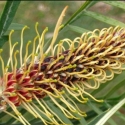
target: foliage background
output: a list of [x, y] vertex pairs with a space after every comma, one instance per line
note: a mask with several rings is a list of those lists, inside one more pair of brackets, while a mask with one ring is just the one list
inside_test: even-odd
[[[22, 1], [19, 7], [13, 20], [13, 23], [17, 23], [27, 25], [30, 27], [30, 30], [26, 30], [24, 34], [24, 38], [26, 42], [33, 39], [33, 38], [36, 34], [34, 30], [35, 23], [39, 21], [39, 31], [42, 32], [45, 27], [49, 27], [49, 30], [46, 36], [46, 41], [48, 41], [52, 36], [55, 25], [58, 18], [61, 12], [66, 5], [70, 6], [69, 7], [68, 10], [64, 19], [64, 23], [68, 20], [75, 11], [78, 10], [85, 1], [55, 1], [57, 2], [51, 1]], [[104, 111], [117, 103], [123, 98], [125, 93], [124, 92], [125, 88], [124, 84], [125, 78], [124, 80], [124, 75], [125, 71], [120, 75], [116, 75], [114, 79], [110, 82], [106, 83], [100, 87], [99, 91], [94, 91], [93, 94], [100, 98], [105, 98], [106, 100], [104, 104], [98, 104], [91, 100], [91, 101], [84, 105], [79, 103], [79, 107], [84, 111], [89, 111], [88, 113], [90, 117], [85, 119], [81, 118], [82, 120], [78, 123], [74, 121], [71, 121], [75, 124], [80, 124], [80, 125], [86, 121], [86, 120], [91, 121], [97, 114], [101, 119], [101, 115], [104, 115], [103, 112]], [[72, 26], [77, 26], [84, 29], [89, 30], [93, 30], [97, 28], [101, 29], [102, 28], [111, 26], [111, 23], [105, 23], [105, 21], [101, 21], [90, 16], [86, 15], [81, 15], [77, 17], [77, 19], [60, 32], [57, 42], [61, 39], [64, 38], [69, 37], [67, 38], [73, 39], [77, 36], [81, 36], [81, 30], [71, 27]], [[125, 10], [118, 7], [115, 7], [104, 2], [97, 2], [97, 3], [88, 9], [87, 10], [94, 12], [99, 13], [108, 17], [110, 17], [124, 23], [125, 21]], [[123, 107], [111, 118], [108, 121], [105, 125], [117, 125], [119, 124], [124, 125], [125, 119], [125, 108]], [[7, 58], [8, 60], [9, 53], [7, 48], [8, 44], [9, 43], [5, 43], [3, 47], [4, 51], [3, 55], [6, 62]], [[13, 36], [13, 43], [17, 42], [15, 41], [20, 41], [20, 31], [16, 30]], [[0, 9], [1, 15], [3, 10], [6, 2], [7, 1], [1, 1], [0, 4]], [[3, 123], [5, 119], [6, 120], [7, 116], [4, 115], [4, 116], [3, 120], [0, 119]], [[95, 123], [90, 124], [94, 125]], [[118, 87], [117, 85], [119, 85], [119, 89]], [[7, 30], [6, 35], [8, 32]], [[25, 54], [25, 50], [24, 53], [22, 54]], [[111, 89], [116, 88], [113, 90]]]

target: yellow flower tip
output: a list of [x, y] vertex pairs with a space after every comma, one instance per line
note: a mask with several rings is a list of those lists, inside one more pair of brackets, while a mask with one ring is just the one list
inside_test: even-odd
[[64, 27], [64, 24], [63, 24], [58, 28], [60, 29]]
[[74, 113], [77, 114], [80, 112], [77, 110], [75, 110]]
[[84, 72], [86, 73], [87, 71], [85, 68]]
[[95, 57], [96, 56], [92, 56], [91, 59], [94, 59]]
[[69, 6], [67, 4], [65, 7], [66, 11], [67, 10]]
[[10, 96], [16, 96], [17, 94], [13, 92], [14, 93], [10, 93]]
[[67, 67], [71, 68], [75, 68], [77, 65], [76, 64], [72, 65], [71, 64]]
[[22, 116], [22, 114], [18, 112], [17, 113], [18, 116]]
[[48, 31], [48, 27], [47, 28], [46, 26], [45, 31]]
[[80, 89], [77, 87], [73, 90], [78, 91]]
[[52, 115], [48, 116], [51, 118], [54, 118], [54, 116]]
[[87, 101], [90, 99], [86, 98], [83, 100]]
[[87, 117], [87, 114], [82, 115], [85, 117]]
[[43, 55], [46, 57], [49, 55], [46, 53]]
[[68, 9], [69, 6], [67, 4], [65, 8]]
[[60, 92], [63, 94], [66, 92], [63, 90]]
[[60, 58], [60, 59], [64, 59], [64, 58], [63, 54]]
[[99, 101], [103, 103], [104, 101], [105, 100], [101, 100]]
[[33, 54], [36, 56], [38, 56], [38, 53]]
[[30, 72], [28, 69], [27, 71], [23, 72], [26, 74]]
[[34, 42], [40, 37], [38, 35], [34, 38]]
[[76, 49], [75, 47], [73, 50], [73, 53]]
[[11, 30], [10, 33], [10, 35], [15, 31], [13, 30]]
[[41, 90], [41, 88], [36, 88], [39, 90]]
[[63, 43], [62, 39], [61, 41], [60, 39], [59, 44]]
[[74, 68], [78, 65], [74, 64], [73, 67]]
[[105, 101], [103, 100], [96, 100], [97, 102], [102, 103]]
[[19, 43], [17, 42], [14, 44], [17, 45]]
[[30, 29], [26, 24], [23, 29]]
[[40, 23], [36, 22], [36, 26], [40, 25], [38, 24]]
[[96, 78], [94, 77], [96, 76], [92, 76], [92, 79]]
[[28, 99], [30, 100], [27, 100], [27, 102], [32, 102], [32, 99]]
[[56, 82], [58, 81], [55, 79], [51, 81]]
[[87, 100], [86, 100], [82, 103], [87, 103], [89, 101]]
[[72, 68], [72, 65], [71, 64], [67, 67]]
[[7, 69], [11, 66], [7, 66], [5, 68]]
[[[66, 10], [68, 9], [68, 5], [66, 6], [65, 7], [63, 11], [66, 12]], [[65, 14], [65, 13], [64, 13]], [[65, 16], [65, 15], [64, 16]]]
[[81, 118], [77, 118], [77, 120], [81, 120]]
[[19, 53], [19, 50], [16, 50], [15, 54], [16, 52], [16, 54]]
[[32, 42], [30, 41], [29, 40], [27, 44], [30, 44]]
[[2, 53], [3, 49], [0, 49], [0, 53]]

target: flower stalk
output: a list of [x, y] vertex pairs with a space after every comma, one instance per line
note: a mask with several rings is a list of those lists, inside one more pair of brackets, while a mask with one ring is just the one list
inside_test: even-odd
[[[125, 29], [118, 26], [116, 27], [105, 28], [101, 30], [97, 29], [91, 32], [84, 33], [79, 37], [75, 38], [73, 41], [67, 38], [61, 40], [58, 44], [54, 46], [59, 31], [62, 26], [61, 23], [65, 14], [67, 7], [65, 7], [56, 25], [52, 41], [48, 49], [43, 53], [44, 41], [44, 36], [48, 29], [47, 27], [43, 32], [41, 36], [37, 30], [38, 24], [37, 22], [35, 27], [37, 35], [33, 41], [33, 49], [31, 53], [28, 52], [29, 47], [32, 42], [30, 40], [25, 47], [26, 51], [24, 58], [22, 57], [23, 45], [23, 36], [24, 30], [29, 27], [25, 26], [22, 30], [21, 35], [21, 42], [20, 51], [15, 50], [15, 46], [19, 43], [11, 44], [11, 38], [13, 31], [11, 31], [9, 37], [10, 57], [8, 60], [7, 66], [5, 66], [3, 58], [0, 56], [2, 67], [3, 76], [0, 82], [0, 110], [10, 115], [25, 125], [31, 125], [23, 116], [18, 110], [19, 105], [25, 109], [35, 117], [41, 119], [45, 125], [52, 124], [59, 125], [61, 124], [66, 125], [65, 121], [62, 121], [57, 115], [47, 104], [44, 100], [44, 96], [48, 96], [51, 100], [63, 113], [67, 118], [78, 119], [78, 118], [74, 116], [74, 113], [77, 113], [82, 116], [86, 116], [85, 112], [80, 111], [77, 105], [70, 96], [71, 96], [75, 99], [81, 103], [86, 103], [88, 99], [83, 96], [86, 95], [98, 102], [103, 102], [103, 100], [98, 100], [86, 91], [89, 90], [98, 89], [101, 83], [104, 83], [109, 80], [113, 79], [114, 74], [120, 74], [125, 68], [124, 66], [125, 62]], [[15, 116], [7, 111], [7, 107], [11, 107], [15, 114]], [[18, 54], [20, 57], [20, 68], [17, 68], [17, 58]], [[68, 107], [64, 108], [58, 101], [58, 99], [62, 103]], [[46, 119], [41, 117], [40, 112], [48, 118]], [[67, 44], [68, 48], [66, 51], [64, 44]], [[36, 41], [40, 42], [36, 47]], [[11, 71], [7, 71], [9, 67], [11, 67]], [[38, 105], [33, 103], [34, 99]], [[50, 52], [51, 56], [47, 56]]]

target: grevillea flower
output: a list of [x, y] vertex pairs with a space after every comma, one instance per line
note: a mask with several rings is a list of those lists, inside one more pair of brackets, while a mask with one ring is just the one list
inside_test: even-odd
[[[17, 44], [12, 45], [11, 40], [11, 36], [13, 31], [10, 32], [9, 39], [10, 56], [6, 65], [0, 55], [2, 66], [3, 75], [0, 82], [0, 110], [10, 115], [21, 122], [25, 125], [31, 125], [23, 116], [18, 110], [18, 107], [21, 107], [25, 109], [35, 117], [40, 118], [45, 125], [52, 124], [59, 125], [61, 124], [66, 125], [65, 121], [62, 121], [59, 117], [46, 103], [43, 98], [47, 95], [51, 100], [63, 113], [67, 118], [71, 118], [79, 119], [73, 115], [77, 113], [82, 116], [86, 116], [85, 112], [80, 111], [77, 105], [72, 98], [74, 98], [81, 103], [87, 102], [88, 98], [83, 97], [86, 95], [98, 102], [104, 101], [95, 99], [92, 95], [87, 92], [87, 89], [91, 90], [99, 88], [100, 84], [112, 79], [113, 79], [115, 73], [120, 74], [124, 70], [125, 58], [125, 29], [118, 26], [116, 27], [105, 28], [101, 30], [96, 29], [92, 32], [83, 33], [80, 37], [75, 38], [73, 41], [67, 38], [63, 39], [56, 46], [54, 43], [58, 35], [58, 33], [61, 27], [61, 23], [67, 7], [63, 11], [58, 21], [54, 32], [52, 41], [49, 47], [45, 52], [43, 51], [44, 43], [44, 36], [48, 29], [46, 28], [43, 32], [41, 36], [37, 30], [38, 22], [35, 27], [37, 35], [34, 39], [33, 44], [33, 48], [32, 53], [29, 54], [28, 49], [31, 42], [29, 41], [25, 47], [23, 45], [23, 33], [27, 26], [22, 29], [21, 36], [21, 43], [20, 50], [15, 51], [15, 47]], [[20, 57], [20, 68], [17, 68], [17, 53]], [[12, 114], [7, 111], [7, 107], [11, 107], [15, 114]], [[22, 57], [22, 51], [26, 47], [26, 52], [24, 57]], [[58, 100], [68, 107], [66, 109], [63, 105], [59, 104]], [[47, 119], [41, 117], [40, 113], [44, 114]], [[66, 50], [63, 45], [66, 44], [69, 48]], [[39, 43], [36, 47], [36, 41], [39, 40]], [[8, 71], [8, 67], [10, 67], [10, 71]], [[51, 57], [46, 55], [51, 54]], [[37, 104], [33, 102], [36, 100]]]

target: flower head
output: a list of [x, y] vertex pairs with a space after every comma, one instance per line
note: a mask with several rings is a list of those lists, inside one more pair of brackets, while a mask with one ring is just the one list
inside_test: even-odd
[[[45, 125], [49, 124], [53, 124], [57, 125], [62, 124], [66, 125], [65, 121], [62, 121], [50, 107], [46, 103], [43, 98], [47, 95], [57, 107], [63, 112], [66, 117], [78, 119], [78, 118], [74, 116], [74, 113], [77, 113], [82, 116], [86, 116], [85, 112], [80, 111], [80, 110], [76, 104], [70, 96], [71, 96], [81, 103], [87, 102], [88, 98], [84, 98], [84, 94], [89, 96], [96, 101], [103, 102], [103, 100], [99, 100], [95, 99], [92, 95], [87, 92], [87, 89], [98, 89], [101, 83], [103, 83], [109, 80], [113, 79], [115, 73], [117, 74], [121, 73], [124, 69], [125, 59], [125, 29], [118, 26], [116, 27], [105, 28], [101, 30], [96, 29], [92, 32], [83, 33], [80, 37], [75, 38], [73, 41], [67, 38], [61, 40], [58, 44], [54, 46], [55, 41], [58, 35], [58, 33], [61, 27], [61, 23], [66, 10], [66, 7], [62, 13], [57, 23], [54, 33], [52, 41], [48, 49], [44, 53], [43, 49], [45, 32], [46, 33], [48, 29], [47, 27], [43, 32], [41, 36], [37, 30], [38, 22], [35, 27], [37, 35], [34, 39], [33, 44], [33, 49], [31, 54], [28, 53], [28, 49], [31, 42], [30, 40], [26, 46], [26, 52], [24, 57], [22, 57], [23, 43], [23, 33], [27, 26], [22, 29], [21, 38], [21, 44], [19, 52], [14, 49], [17, 44], [12, 45], [11, 40], [11, 36], [13, 31], [11, 31], [9, 37], [10, 56], [6, 67], [2, 58], [0, 55], [0, 58], [2, 65], [3, 76], [0, 82], [0, 110], [10, 115], [21, 122], [25, 125], [30, 124], [23, 116], [18, 110], [17, 107], [20, 106], [25, 109], [35, 117], [41, 119]], [[9, 106], [12, 108], [16, 115], [9, 113], [5, 108]], [[17, 53], [20, 57], [20, 69], [17, 68]], [[67, 108], [65, 108], [56, 101], [59, 100], [67, 106]], [[48, 120], [45, 119], [40, 116], [39, 112], [45, 115]], [[66, 50], [63, 45], [65, 43], [70, 47]], [[35, 99], [40, 106], [40, 108], [34, 103], [34, 101]], [[39, 44], [36, 47], [36, 41], [39, 40]], [[11, 67], [11, 71], [8, 71], [8, 66]], [[47, 56], [49, 52], [52, 56]]]

